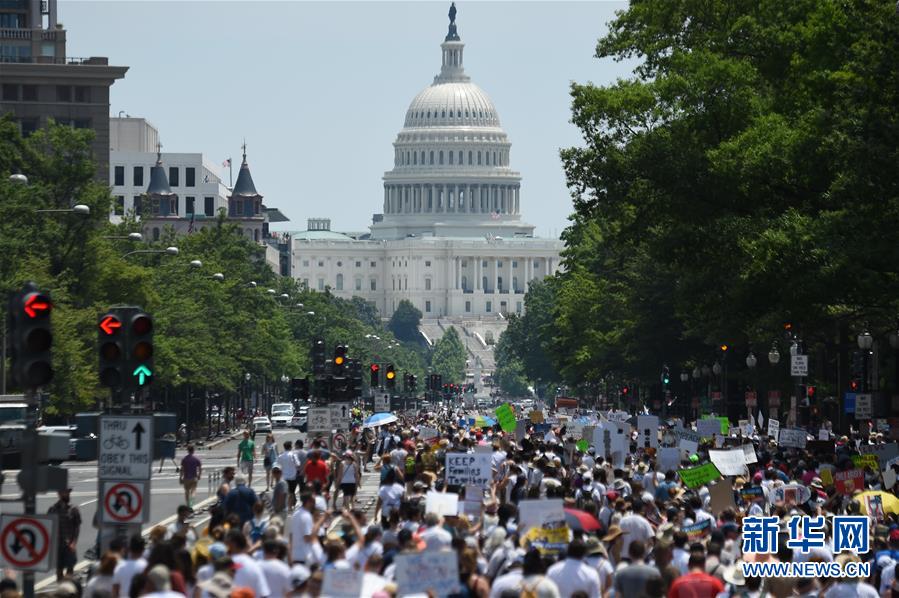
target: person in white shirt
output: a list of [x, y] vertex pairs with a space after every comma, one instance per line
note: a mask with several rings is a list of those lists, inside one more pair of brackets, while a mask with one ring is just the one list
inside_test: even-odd
[[129, 551], [128, 558], [121, 560], [117, 565], [113, 577], [113, 587], [112, 594], [113, 598], [118, 598], [121, 596], [128, 596], [130, 591], [131, 582], [135, 575], [141, 573], [146, 569], [147, 561], [143, 557], [146, 542], [140, 534], [134, 534], [129, 541]]
[[434, 513], [426, 513], [424, 521], [427, 529], [420, 534], [421, 539], [426, 543], [426, 550], [440, 550], [446, 548], [450, 548], [452, 543], [452, 535], [441, 526], [443, 522], [441, 517]]
[[625, 532], [624, 543], [622, 547], [622, 554], [626, 554], [630, 543], [635, 540], [639, 540], [645, 542], [654, 537], [655, 533], [650, 523], [642, 514], [646, 506], [642, 499], [633, 499], [633, 512], [622, 517], [618, 525]]
[[281, 547], [280, 541], [274, 540], [266, 540], [263, 545], [264, 559], [259, 562], [259, 566], [269, 587], [272, 597], [283, 596], [287, 596], [292, 590], [292, 586], [290, 582], [290, 567], [283, 561], [278, 558]]
[[588, 596], [600, 596], [600, 578], [598, 572], [582, 560], [586, 554], [586, 546], [583, 540], [575, 539], [569, 545], [566, 559], [551, 566], [547, 572], [547, 577], [555, 583], [561, 596], [570, 596], [576, 592], [583, 592]]
[[294, 512], [290, 520], [289, 540], [291, 560], [293, 564], [311, 564], [312, 555], [311, 551], [313, 523], [313, 512], [315, 508], [315, 499], [313, 495], [305, 493], [301, 495], [301, 506]]
[[246, 538], [240, 530], [232, 529], [227, 533], [226, 542], [231, 558], [237, 567], [234, 577], [234, 585], [240, 587], [246, 587], [251, 588], [257, 598], [276, 597], [271, 592], [265, 576], [257, 561], [245, 553], [248, 547]]
[[296, 456], [293, 450], [293, 443], [287, 440], [284, 444], [284, 451], [277, 456], [276, 463], [281, 468], [282, 479], [286, 481], [288, 485], [288, 506], [292, 508], [295, 499], [295, 495], [297, 484], [297, 463]]
[[386, 522], [391, 512], [400, 508], [401, 502], [405, 492], [405, 487], [397, 481], [396, 467], [388, 472], [385, 478], [384, 483], [378, 490], [378, 497], [376, 505], [376, 511], [380, 514], [382, 521]]

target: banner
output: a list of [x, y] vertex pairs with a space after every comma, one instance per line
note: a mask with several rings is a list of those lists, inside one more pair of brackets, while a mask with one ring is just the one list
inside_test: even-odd
[[527, 529], [533, 527], [545, 527], [565, 521], [564, 502], [562, 499], [533, 499], [531, 500], [521, 500], [518, 505], [519, 514], [518, 519], [519, 524], [524, 526]]
[[833, 475], [834, 484], [838, 492], [845, 495], [851, 496], [855, 491], [864, 489], [864, 475], [862, 469], [853, 469], [851, 470], [834, 472]]
[[719, 479], [722, 476], [713, 463], [708, 463], [700, 466], [688, 469], [681, 469], [678, 473], [685, 486], [689, 488], [697, 488], [712, 481]]
[[768, 432], [768, 436], [773, 439], [777, 442], [779, 435], [780, 425], [778, 420], [774, 419], [769, 419], [767, 428]]
[[734, 449], [732, 450], [710, 450], [709, 455], [710, 459], [718, 471], [725, 476], [732, 476], [743, 475], [746, 471], [745, 455], [742, 449]]
[[438, 596], [442, 597], [447, 596], [456, 592], [459, 584], [458, 557], [456, 551], [446, 550], [427, 550], [422, 552], [400, 552], [394, 557], [395, 569], [395, 578], [397, 585], [398, 595], [403, 596], [410, 594], [427, 594], [432, 591]]
[[710, 519], [705, 519], [704, 521], [687, 526], [682, 527], [682, 531], [686, 533], [688, 537], [688, 542], [698, 541], [710, 533], [712, 520]]
[[875, 445], [861, 444], [858, 448], [860, 454], [872, 454], [876, 455], [880, 463], [886, 463], [899, 456], [899, 444], [892, 442], [887, 444], [879, 444]]
[[788, 506], [795, 506], [807, 502], [811, 497], [811, 493], [809, 488], [803, 485], [795, 483], [785, 485], [773, 488], [769, 492], [769, 502], [773, 504], [781, 502]]
[[485, 487], [491, 482], [492, 478], [491, 464], [492, 454], [488, 453], [446, 453], [445, 465], [446, 484], [450, 486], [459, 485], [457, 486], [473, 485]]
[[870, 454], [856, 455], [852, 455], [851, 458], [855, 467], [862, 469], [870, 469], [873, 471], [878, 471], [879, 467], [879, 462], [877, 456], [869, 453]]
[[434, 428], [422, 426], [423, 427], [419, 427], [418, 437], [423, 441], [425, 441], [438, 437], [438, 429]]
[[762, 488], [758, 486], [744, 486], [740, 491], [740, 497], [747, 506], [757, 499], [764, 498], [764, 492]]
[[570, 541], [570, 529], [566, 524], [558, 527], [535, 527], [530, 529], [522, 538], [521, 543], [522, 547], [531, 546], [537, 548], [540, 553], [545, 556], [560, 556], [567, 548]]
[[429, 491], [426, 496], [426, 513], [433, 513], [443, 516], [455, 516], [458, 512], [458, 508], [459, 496], [454, 493], [446, 493], [433, 491]]
[[784, 428], [779, 431], [778, 444], [782, 447], [806, 448], [807, 436], [805, 430], [796, 428]]

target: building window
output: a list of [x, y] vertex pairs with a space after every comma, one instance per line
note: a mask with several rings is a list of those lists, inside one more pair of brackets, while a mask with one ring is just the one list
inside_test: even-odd
[[235, 211], [235, 216], [241, 216], [243, 211], [243, 201], [241, 200], [236, 200], [234, 201]]
[[443, 159], [444, 161], [443, 154], [443, 150], [439, 151], [439, 165], [443, 165]]
[[472, 165], [472, 151], [469, 151], [468, 154], [468, 165]]
[[453, 165], [454, 163], [454, 156], [452, 151], [451, 150], [448, 154], [449, 165]]
[[171, 198], [169, 205], [169, 214], [177, 216], [179, 213], [179, 202], [178, 198]]
[[470, 301], [466, 301], [465, 304], [465, 312], [467, 313], [471, 312], [471, 303]]
[[215, 198], [211, 196], [205, 196], [204, 199], [204, 214], [207, 216], [214, 216], [214, 206]]
[[463, 164], [463, 154], [462, 150], [459, 150], [458, 153], [458, 164], [461, 165]]
[[318, 264], [319, 267], [324, 267], [324, 261], [319, 261]]
[[336, 277], [336, 290], [341, 291], [343, 290], [343, 275], [339, 273], [338, 273]]
[[38, 101], [38, 85], [22, 85], [22, 101]]
[[195, 197], [187, 196], [186, 199], [186, 214], [191, 214], [191, 215], [195, 213]]
[[124, 186], [125, 182], [125, 170], [124, 166], [114, 166], [114, 186]]
[[60, 85], [56, 85], [56, 98], [57, 102], [72, 102], [72, 97], [71, 92], [72, 90], [70, 86]]
[[338, 261], [337, 264], [338, 267], [342, 267], [342, 261]]
[[463, 290], [467, 290], [467, 278], [466, 276], [462, 276], [461, 279], [461, 285]]
[[362, 279], [360, 278], [356, 278], [355, 281], [355, 285], [354, 287], [356, 291], [361, 291], [362, 289]]
[[195, 187], [195, 167], [185, 167], [185, 186], [190, 187]]
[[512, 268], [517, 268], [518, 266], [517, 261], [512, 261]]
[[114, 214], [118, 216], [124, 216], [124, 196], [119, 195], [115, 197]]
[[377, 289], [377, 285], [376, 280], [375, 278], [371, 278], [370, 281], [370, 290], [372, 291], [376, 291]]
[[477, 164], [480, 165], [482, 164], [482, 156], [480, 151], [478, 151], [477, 156]]
[[485, 310], [488, 314], [489, 313], [492, 311], [492, 303], [491, 301], [487, 301], [486, 303]]
[[140, 216], [142, 215], [142, 198], [138, 194], [133, 197], [133, 208], [135, 215]]
[[152, 233], [153, 242], [154, 241], [159, 241], [160, 237], [160, 230], [158, 227], [154, 227]]
[[429, 278], [425, 278], [425, 290], [431, 291], [431, 279]]
[[408, 290], [408, 277], [405, 277], [403, 283], [404, 281], [404, 290]]
[[516, 302], [516, 313], [521, 314], [523, 306], [521, 301], [517, 301], [519, 302]]
[[324, 280], [323, 278], [319, 278], [317, 283], [317, 287], [320, 291], [324, 290]]
[[502, 268], [503, 264], [503, 262], [498, 260], [497, 263], [497, 268]]
[[361, 261], [356, 261], [355, 263], [355, 267], [357, 268], [361, 268]]
[[376, 263], [375, 261], [371, 261], [370, 263], [370, 267], [374, 268], [375, 266], [376, 268]]
[[86, 86], [74, 86], [74, 98], [75, 102], [82, 103], [90, 103], [90, 87]]
[[430, 165], [433, 165], [434, 163], [434, 154], [433, 149], [431, 152], [430, 150], [429, 161]]
[[169, 167], [169, 182], [170, 186], [175, 187], [180, 186], [179, 177], [179, 168], [174, 166]]
[[483, 261], [482, 262], [482, 268], [486, 268], [487, 266], [487, 261], [485, 260]]
[[502, 292], [503, 286], [503, 278], [501, 277], [497, 277], [497, 286], [499, 291]]
[[303, 260], [302, 264], [303, 264], [304, 267], [309, 267], [309, 260]]
[[431, 267], [431, 261], [426, 260], [425, 263], [425, 267]]
[[133, 170], [133, 186], [144, 186], [144, 168], [141, 166], [135, 166]]
[[513, 277], [512, 280], [512, 287], [513, 291], [517, 291], [519, 289], [518, 284], [518, 279], [517, 277]]
[[431, 302], [429, 301], [425, 301], [425, 311], [429, 313], [430, 311], [431, 313]]
[[2, 99], [5, 101], [18, 101], [19, 86], [14, 84], [2, 84]]
[[308, 278], [304, 278], [302, 282], [304, 289], [308, 289], [309, 287], [309, 280]]

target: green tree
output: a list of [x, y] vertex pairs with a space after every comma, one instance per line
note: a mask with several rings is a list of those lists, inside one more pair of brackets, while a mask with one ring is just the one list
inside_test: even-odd
[[528, 394], [528, 385], [524, 368], [516, 353], [515, 348], [510, 341], [510, 336], [504, 332], [497, 341], [494, 351], [496, 365], [493, 378], [503, 392], [515, 396], [524, 396]]
[[466, 362], [466, 351], [455, 328], [450, 326], [436, 343], [431, 356], [431, 366], [433, 373], [442, 375], [444, 383], [459, 383], [464, 382]]
[[419, 338], [419, 333], [418, 328], [423, 313], [415, 307], [410, 301], [403, 299], [399, 303], [390, 320], [388, 327], [398, 339], [408, 342], [417, 342]]

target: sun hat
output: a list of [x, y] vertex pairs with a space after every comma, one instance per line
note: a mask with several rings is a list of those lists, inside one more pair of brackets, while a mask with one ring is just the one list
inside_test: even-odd
[[723, 573], [724, 580], [735, 586], [744, 586], [746, 582], [744, 575], [743, 577], [742, 562], [744, 561], [737, 560], [734, 564], [726, 568]]
[[620, 536], [629, 533], [619, 528], [621, 527], [617, 525], [613, 525], [608, 528], [607, 534], [602, 538], [602, 542], [611, 542]]
[[216, 598], [228, 598], [232, 595], [233, 585], [233, 578], [225, 572], [221, 571], [214, 574], [212, 578], [205, 582], [198, 584], [198, 586], [210, 595]]

